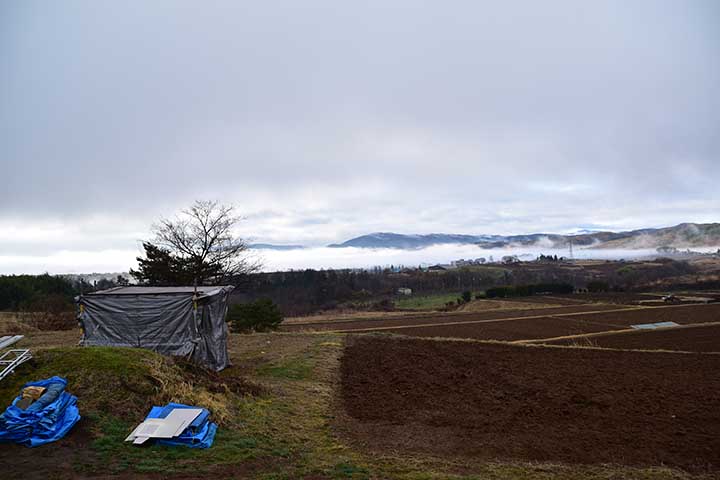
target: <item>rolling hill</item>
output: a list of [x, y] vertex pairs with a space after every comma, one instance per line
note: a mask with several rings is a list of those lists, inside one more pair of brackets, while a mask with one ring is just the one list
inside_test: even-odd
[[568, 235], [541, 233], [505, 236], [501, 235], [481, 235], [447, 234], [440, 233], [420, 235], [410, 235], [387, 232], [380, 232], [359, 236], [342, 243], [327, 245], [332, 248], [342, 248], [346, 247], [367, 248], [418, 249], [440, 244], [474, 244], [483, 249], [540, 246], [548, 248], [566, 248], [569, 243], [579, 247], [603, 249], [649, 249], [662, 247], [683, 248], [716, 247], [720, 246], [720, 223], [684, 223], [671, 227], [642, 229], [620, 232], [602, 231]]

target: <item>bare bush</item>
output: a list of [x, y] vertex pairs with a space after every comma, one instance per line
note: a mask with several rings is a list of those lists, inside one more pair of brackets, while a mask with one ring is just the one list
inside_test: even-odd
[[69, 302], [67, 298], [61, 295], [55, 294], [42, 297], [30, 303], [24, 312], [23, 319], [27, 324], [36, 329], [50, 331], [63, 330], [67, 330], [77, 327], [77, 322], [73, 305]]

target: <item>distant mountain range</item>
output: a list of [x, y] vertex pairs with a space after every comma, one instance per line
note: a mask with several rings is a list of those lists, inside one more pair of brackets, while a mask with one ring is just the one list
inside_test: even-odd
[[357, 247], [358, 248], [385, 248], [408, 249], [417, 249], [439, 244], [469, 244], [502, 238], [494, 236], [483, 236], [451, 234], [404, 235], [404, 234], [378, 232], [354, 238], [343, 243], [327, 245], [331, 248]]
[[567, 248], [571, 242], [573, 246], [588, 248], [609, 249], [644, 249], [664, 247], [681, 248], [713, 247], [720, 246], [720, 223], [699, 224], [695, 223], [683, 223], [672, 227], [643, 229], [621, 232], [602, 231], [598, 232], [586, 232], [568, 235], [541, 233], [522, 235], [472, 235], [450, 234], [407, 235], [394, 233], [382, 232], [360, 236], [339, 244], [332, 244], [327, 247], [336, 248], [351, 247], [366, 248], [421, 249], [432, 245], [449, 244], [474, 244], [483, 249], [523, 247]]

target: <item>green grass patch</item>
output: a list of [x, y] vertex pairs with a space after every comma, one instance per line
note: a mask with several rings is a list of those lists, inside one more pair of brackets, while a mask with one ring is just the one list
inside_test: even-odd
[[261, 376], [293, 380], [306, 380], [311, 378], [313, 366], [307, 359], [288, 359], [283, 361], [262, 365], [256, 369], [256, 373]]
[[124, 348], [96, 347], [67, 347], [42, 350], [35, 353], [33, 360], [20, 366], [14, 374], [0, 383], [0, 404], [9, 404], [14, 397], [18, 395], [22, 385], [28, 382], [44, 379], [57, 375], [68, 379], [67, 390], [78, 397], [78, 404], [82, 415], [93, 412], [111, 411], [121, 415], [133, 415], [145, 408], [150, 397], [157, 392], [158, 385], [149, 377], [149, 360], [160, 358], [158, 354], [147, 350]]
[[395, 303], [395, 304], [398, 309], [411, 310], [434, 310], [442, 308], [449, 302], [456, 302], [457, 298], [461, 298], [462, 294], [460, 293], [448, 293], [446, 294], [438, 294], [423, 296], [410, 296], [398, 298]]
[[90, 450], [95, 455], [83, 457], [82, 462], [76, 465], [77, 470], [87, 473], [96, 473], [109, 470], [114, 473], [129, 471], [144, 473], [169, 473], [196, 470], [212, 465], [237, 464], [264, 459], [289, 458], [292, 453], [290, 447], [257, 432], [249, 432], [244, 428], [219, 428], [213, 446], [209, 449], [193, 449], [185, 447], [167, 446], [150, 443], [139, 446], [123, 441], [136, 425], [110, 415], [91, 415], [89, 419], [92, 424], [94, 438], [90, 444]]

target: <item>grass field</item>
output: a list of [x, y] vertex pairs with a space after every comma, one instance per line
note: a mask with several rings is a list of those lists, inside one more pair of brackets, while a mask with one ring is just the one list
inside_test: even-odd
[[[610, 478], [671, 479], [704, 478], [675, 469], [660, 467], [631, 467], [619, 465], [589, 465], [525, 462], [516, 460], [490, 461], [458, 460], [435, 454], [420, 455], [400, 450], [377, 453], [354, 441], [354, 434], [346, 431], [345, 412], [340, 395], [340, 365], [346, 336], [339, 334], [276, 333], [232, 336], [230, 348], [234, 365], [220, 374], [228, 389], [194, 377], [152, 353], [138, 350], [71, 347], [77, 342], [77, 330], [53, 336], [50, 331], [22, 341], [37, 353], [35, 364], [22, 366], [11, 380], [0, 387], [0, 402], [7, 404], [24, 381], [54, 374], [65, 375], [70, 381], [69, 390], [78, 396], [83, 419], [68, 437], [59, 442], [36, 449], [0, 444], [0, 464], [7, 465], [7, 474], [28, 477], [28, 471], [46, 479], [108, 475], [133, 479], [177, 476], [184, 479], [211, 475], [216, 478], [293, 479], [394, 479], [417, 480], [447, 479], [464, 480], [495, 479], [606, 479]], [[154, 446], [138, 448], [121, 441], [154, 403], [170, 400], [214, 404], [221, 421], [215, 444], [210, 450], [193, 450]], [[242, 394], [255, 386], [261, 390]]]
[[[396, 308], [403, 310], [428, 311], [441, 310], [450, 302], [457, 304], [457, 299], [462, 297], [462, 293], [450, 293], [422, 296], [413, 296], [401, 297], [395, 301]], [[475, 295], [480, 292], [472, 292], [472, 302], [461, 304], [457, 310], [465, 312], [510, 309], [539, 308], [543, 306], [552, 306], [553, 302], [548, 300], [546, 304], [532, 304], [507, 300], [501, 300], [475, 299]]]
[[449, 302], [456, 302], [457, 299], [461, 297], [461, 293], [450, 293], [448, 294], [441, 294], [422, 296], [406, 296], [398, 298], [395, 302], [396, 308], [408, 310], [438, 310], [443, 308]]

